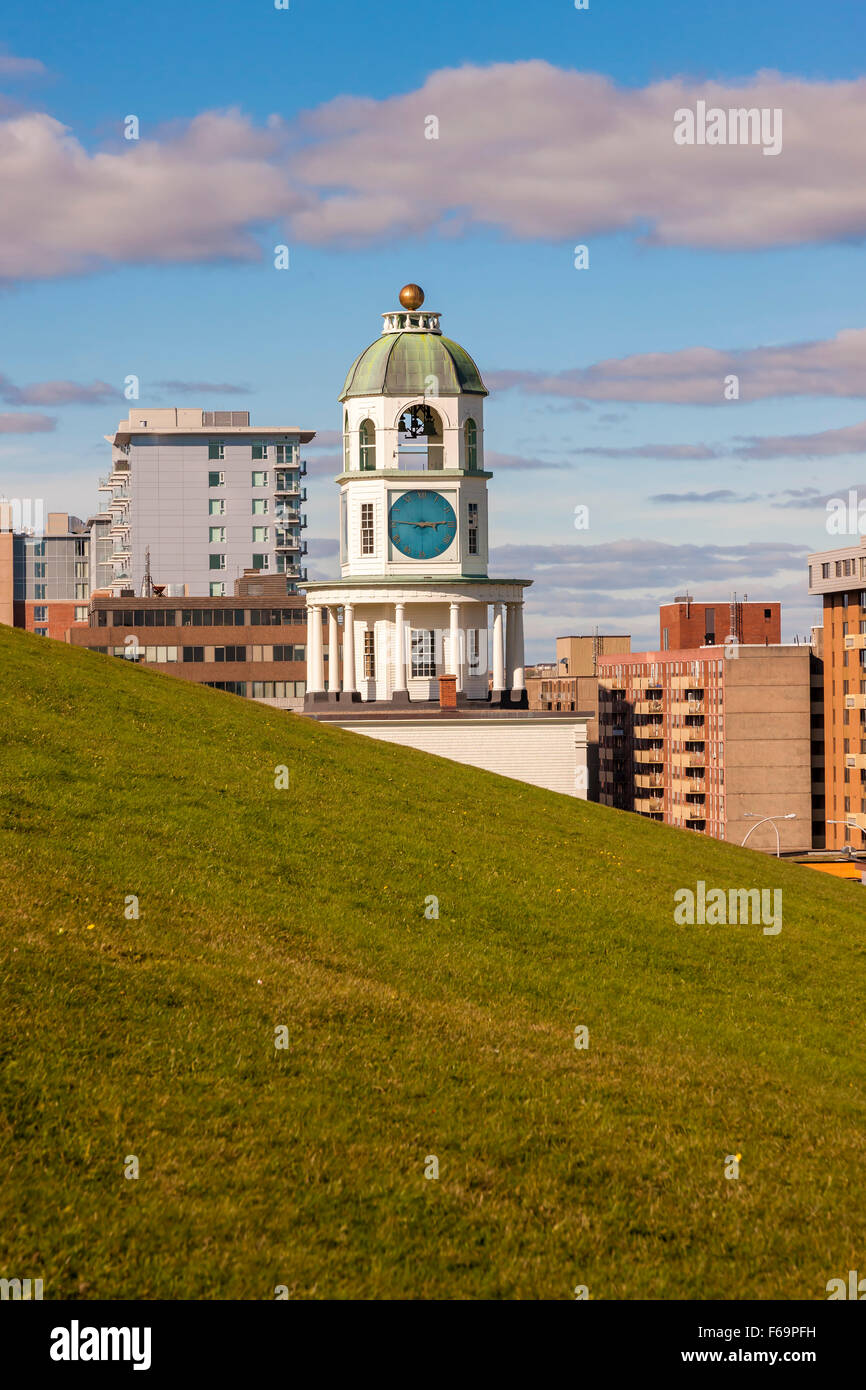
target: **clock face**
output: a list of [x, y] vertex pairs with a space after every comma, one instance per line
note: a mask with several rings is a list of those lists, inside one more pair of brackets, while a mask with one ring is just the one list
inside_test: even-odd
[[456, 519], [455, 512], [446, 498], [436, 491], [417, 490], [404, 493], [392, 503], [389, 514], [389, 530], [392, 543], [403, 555], [415, 559], [430, 559], [440, 556], [449, 548], [456, 534]]

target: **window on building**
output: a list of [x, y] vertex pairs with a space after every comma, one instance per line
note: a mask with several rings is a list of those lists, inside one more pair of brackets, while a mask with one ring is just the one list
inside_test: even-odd
[[208, 486], [212, 489], [225, 485], [225, 473], [222, 471], [210, 471], [208, 475]]
[[359, 432], [360, 468], [365, 471], [376, 470], [376, 455], [375, 426], [369, 418], [360, 423]]
[[464, 444], [465, 468], [470, 471], [477, 469], [477, 427], [475, 421], [469, 417], [464, 424]]
[[252, 568], [259, 570], [266, 571], [270, 569], [270, 558], [268, 554], [254, 553], [252, 556]]
[[223, 597], [225, 594], [225, 582], [211, 581], [209, 587], [209, 593], [211, 597]]
[[227, 645], [229, 646], [216, 646], [214, 649], [214, 660], [219, 663], [228, 662], [245, 662], [247, 658], [247, 650], [245, 646]]
[[182, 648], [183, 654], [183, 663], [203, 663], [204, 659], [204, 646], [185, 646]]
[[255, 488], [264, 488], [269, 486], [269, 473], [265, 471], [253, 471], [251, 475], [251, 485]]
[[363, 656], [363, 666], [365, 679], [375, 679], [376, 674], [375, 663], [375, 633], [371, 628], [364, 631]]
[[268, 446], [264, 441], [252, 442], [252, 460], [259, 461], [267, 459], [268, 455]]
[[46, 574], [46, 566], [45, 562], [36, 562], [34, 565], [34, 576], [37, 578], [44, 578]]
[[252, 501], [252, 515], [267, 515], [269, 512], [269, 500], [266, 498], [254, 498]]
[[84, 557], [87, 553], [87, 541], [82, 537], [81, 539], [76, 539], [74, 543], [74, 552], [77, 557]]
[[474, 502], [468, 502], [468, 554], [478, 554], [478, 504]]
[[411, 673], [413, 677], [432, 677], [436, 675], [435, 656], [435, 633], [431, 630], [411, 630]]
[[221, 499], [209, 499], [209, 514], [213, 516], [216, 515], [225, 515], [225, 501]]
[[480, 629], [468, 629], [467, 634], [467, 651], [469, 671], [471, 675], [483, 674], [481, 663], [481, 652]]
[[344, 471], [348, 472], [350, 468], [350, 452], [351, 444], [349, 430], [348, 412], [344, 410], [343, 439], [343, 463]]
[[770, 621], [772, 616], [772, 611], [768, 608], [764, 608], [764, 621]]
[[269, 537], [269, 528], [265, 526], [257, 526], [252, 528], [252, 539], [253, 543], [260, 543], [267, 544]]
[[226, 558], [224, 554], [211, 554], [209, 557], [209, 570], [224, 570], [226, 567]]
[[221, 526], [211, 526], [209, 529], [209, 540], [210, 544], [222, 544], [226, 543], [226, 528]]
[[290, 464], [294, 462], [295, 454], [295, 446], [291, 444], [276, 444], [275, 448], [276, 462], [280, 464]]
[[36, 584], [34, 587], [34, 599], [46, 599], [46, 585], [44, 584]]
[[362, 503], [360, 508], [361, 518], [361, 555], [374, 555], [374, 524], [373, 503]]
[[47, 621], [47, 608], [43, 606], [34, 606], [34, 622], [42, 622]]
[[[212, 461], [220, 461], [225, 459], [225, 446], [223, 441], [209, 441], [208, 446], [208, 459]], [[210, 484], [214, 486], [218, 484]]]

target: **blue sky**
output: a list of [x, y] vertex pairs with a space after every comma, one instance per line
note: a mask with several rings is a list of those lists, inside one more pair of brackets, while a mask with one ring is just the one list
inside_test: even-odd
[[[699, 598], [726, 599], [731, 591], [783, 602], [783, 636], [806, 632], [816, 610], [805, 594], [804, 552], [828, 547], [824, 498], [862, 483], [864, 273], [862, 4], [727, 4], [573, 4], [417, 5], [292, 2], [286, 13], [266, 4], [151, 3], [147, 7], [34, 5], [7, 18], [0, 51], [0, 170], [8, 209], [0, 235], [18, 247], [0, 261], [2, 332], [0, 494], [44, 496], [52, 508], [88, 513], [109, 454], [102, 438], [126, 412], [120, 389], [127, 374], [140, 376], [142, 403], [248, 407], [255, 422], [336, 431], [343, 375], [407, 280], [416, 280], [494, 387], [486, 415], [495, 570], [535, 578], [527, 625], [530, 655], [542, 658], [558, 631], [632, 631], [636, 645], [655, 645], [657, 604], [688, 588]], [[693, 162], [673, 164], [668, 83], [689, 96], [752, 88], [754, 105], [783, 106], [788, 134], [779, 159], [762, 159], [761, 150], [681, 151]], [[326, 447], [309, 451], [311, 574], [328, 574], [337, 513]], [[703, 352], [744, 354], [740, 400], [713, 399], [693, 379]], [[609, 385], [627, 358], [650, 372], [638, 392]], [[420, 115], [440, 107], [440, 141], [420, 138]], [[586, 392], [561, 376], [582, 368], [603, 384]], [[128, 113], [141, 121], [139, 147], [120, 139]], [[274, 271], [271, 247], [290, 245], [291, 270]], [[574, 270], [574, 245], [589, 245], [590, 269]], [[575, 505], [590, 507], [589, 530], [574, 531]], [[236, 113], [192, 138], [207, 113]], [[60, 381], [83, 388], [76, 394], [34, 388]]]

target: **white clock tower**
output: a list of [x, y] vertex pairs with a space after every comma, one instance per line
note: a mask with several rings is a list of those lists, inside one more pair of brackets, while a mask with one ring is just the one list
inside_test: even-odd
[[[307, 583], [308, 651], [307, 706], [367, 702], [402, 705], [439, 700], [439, 676], [456, 676], [457, 701], [525, 709], [523, 591], [531, 581], [488, 577], [487, 481], [492, 475], [484, 467], [483, 402], [488, 393], [468, 352], [441, 333], [439, 313], [423, 309], [424, 292], [415, 284], [400, 291], [401, 309], [385, 314], [382, 334], [352, 363], [343, 388], [343, 468], [336, 480], [340, 489], [340, 580]], [[323, 622], [327, 614], [330, 658], [326, 690], [323, 656]], [[339, 608], [343, 614], [342, 682], [336, 659]]]

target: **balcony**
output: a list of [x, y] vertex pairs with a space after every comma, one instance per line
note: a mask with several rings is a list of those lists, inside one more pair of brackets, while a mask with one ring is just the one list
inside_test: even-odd
[[851, 769], [866, 769], [866, 753], [860, 753], [856, 754], [844, 754], [845, 767]]
[[866, 814], [860, 813], [845, 813], [845, 822], [846, 828], [860, 830], [866, 833]]
[[843, 638], [845, 650], [857, 650], [866, 648], [866, 633], [859, 633], [857, 634], [848, 635]]
[[688, 714], [705, 714], [705, 704], [703, 700], [688, 699], [680, 694], [672, 696], [671, 705], [674, 710]]
[[663, 773], [639, 773], [634, 777], [634, 782], [637, 787], [644, 788], [663, 788], [665, 780]]
[[705, 686], [702, 678], [692, 675], [676, 675], [671, 677], [671, 687], [672, 691], [681, 691], [694, 690], [703, 693]]
[[306, 543], [301, 542], [300, 537], [288, 532], [277, 530], [275, 538], [275, 547], [277, 551], [294, 551], [300, 554], [306, 553]]
[[632, 757], [636, 763], [659, 763], [660, 766], [664, 761], [664, 748], [636, 748], [632, 750]]
[[642, 813], [650, 812], [655, 813], [664, 812], [664, 799], [661, 797], [652, 797], [643, 800], [636, 804], [636, 808]]
[[664, 704], [662, 700], [656, 699], [637, 699], [634, 704], [635, 713], [642, 714], [662, 714], [664, 711]]
[[[844, 704], [846, 709], [866, 709], [866, 694], [844, 695]], [[823, 713], [823, 703], [814, 708], [816, 713]]]

